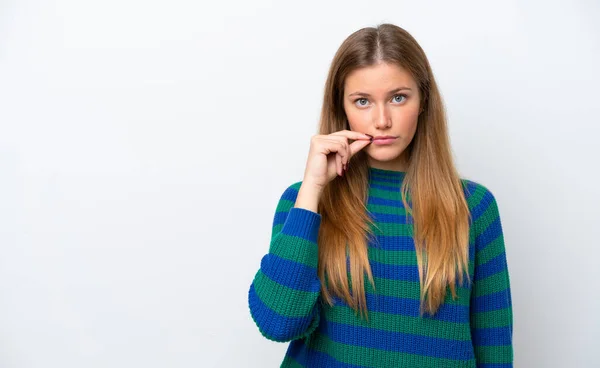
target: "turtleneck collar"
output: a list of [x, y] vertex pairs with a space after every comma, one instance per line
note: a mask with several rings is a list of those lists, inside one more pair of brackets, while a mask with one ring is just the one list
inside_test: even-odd
[[377, 181], [382, 181], [401, 182], [406, 175], [406, 171], [398, 171], [382, 169], [376, 168], [369, 165], [369, 179]]

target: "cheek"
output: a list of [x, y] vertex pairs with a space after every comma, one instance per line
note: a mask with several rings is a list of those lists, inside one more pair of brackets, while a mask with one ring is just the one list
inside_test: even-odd
[[360, 113], [351, 110], [351, 112], [350, 113], [346, 112], [346, 116], [349, 123], [350, 129], [356, 131], [360, 131], [364, 129], [367, 124], [365, 118]]
[[355, 131], [361, 132], [365, 132], [369, 129], [367, 129], [367, 124], [361, 121], [361, 119], [353, 119], [349, 116], [348, 118], [350, 130]]
[[412, 136], [416, 130], [418, 121], [418, 113], [417, 113], [409, 119], [407, 119], [406, 123], [405, 128], [404, 128], [407, 133], [407, 134]]
[[413, 109], [406, 109], [398, 111], [397, 115], [393, 117], [393, 120], [399, 123], [403, 126], [409, 128], [417, 124], [418, 119], [419, 115], [419, 111], [417, 107]]

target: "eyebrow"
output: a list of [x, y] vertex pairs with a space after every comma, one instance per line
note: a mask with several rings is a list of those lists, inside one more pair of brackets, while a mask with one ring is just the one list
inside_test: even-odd
[[[406, 87], [401, 87], [397, 88], [388, 92], [388, 95], [391, 95], [402, 90], [407, 90], [411, 91], [413, 89]], [[370, 94], [358, 91], [356, 92], [354, 92], [348, 95], [348, 97], [355, 95], [358, 95], [370, 97], [372, 96]]]

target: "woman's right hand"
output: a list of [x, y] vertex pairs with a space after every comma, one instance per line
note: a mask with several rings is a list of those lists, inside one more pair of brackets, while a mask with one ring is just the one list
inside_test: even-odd
[[[310, 148], [304, 175], [303, 184], [310, 185], [320, 189], [324, 188], [327, 184], [337, 176], [342, 176], [349, 161], [352, 156], [371, 143], [372, 137], [368, 135], [354, 131], [347, 130], [343, 130], [325, 135], [314, 135], [311, 139]], [[348, 142], [349, 138], [355, 141], [352, 143]]]

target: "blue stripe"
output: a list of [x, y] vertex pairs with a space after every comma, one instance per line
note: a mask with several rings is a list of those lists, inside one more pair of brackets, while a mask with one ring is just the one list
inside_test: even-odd
[[466, 360], [473, 359], [473, 346], [471, 340], [464, 341], [431, 337], [399, 332], [393, 332], [364, 327], [352, 326], [328, 321], [324, 320], [319, 325], [319, 332], [326, 335], [332, 340], [337, 342], [354, 346], [373, 348], [391, 352], [399, 352], [439, 358], [459, 360]]
[[321, 214], [302, 208], [293, 207], [289, 211], [288, 217], [285, 221], [284, 225], [281, 229], [281, 233], [290, 236], [299, 237], [303, 239], [316, 244], [317, 242], [321, 219]]
[[414, 251], [415, 249], [414, 240], [412, 236], [406, 235], [393, 236], [379, 235], [374, 236], [374, 241], [370, 241], [369, 246], [384, 250], [395, 251]]
[[402, 265], [386, 264], [374, 261], [370, 261], [371, 269], [374, 277], [383, 278], [393, 280], [414, 281], [419, 279], [418, 267], [415, 265]]
[[510, 290], [508, 287], [507, 289], [478, 297], [472, 298], [471, 303], [472, 312], [474, 313], [487, 312], [502, 309], [508, 308], [511, 306], [509, 300]]
[[463, 183], [463, 192], [467, 201], [470, 201], [471, 197], [475, 194], [479, 184], [473, 181], [466, 179], [462, 179]]
[[303, 366], [308, 367], [317, 367], [340, 368], [365, 368], [365, 367], [343, 363], [324, 353], [311, 349], [305, 345], [303, 338], [298, 340], [293, 340], [290, 344], [286, 353], [286, 355], [292, 357], [297, 362]]
[[284, 224], [289, 212], [287, 211], [281, 211], [275, 213], [273, 223], [273, 227], [277, 226], [275, 225], [279, 225]]
[[478, 363], [477, 366], [477, 368], [513, 368], [513, 364], [511, 363], [495, 363], [497, 364], [491, 363]]
[[475, 242], [470, 240], [469, 243], [469, 261], [475, 262], [475, 251], [476, 247]]
[[407, 222], [407, 215], [390, 214], [374, 212], [370, 211], [370, 215], [373, 220], [377, 222], [384, 223], [397, 223], [406, 224]]
[[294, 202], [296, 201], [298, 193], [298, 190], [290, 186], [285, 190], [280, 199], [280, 201], [282, 200], [286, 200]]
[[[375, 261], [370, 261], [371, 269], [374, 277], [383, 278], [390, 280], [413, 281], [418, 282], [419, 278], [418, 265], [404, 265], [386, 264]], [[463, 286], [467, 284], [466, 275], [466, 271], [464, 277], [463, 282]], [[461, 286], [457, 279], [457, 286]]]
[[472, 329], [473, 344], [476, 346], [500, 346], [511, 345], [512, 341], [510, 326], [503, 327], [483, 328]]
[[314, 307], [312, 315], [305, 317], [289, 317], [283, 316], [270, 309], [260, 298], [256, 293], [253, 282], [250, 287], [248, 297], [249, 307], [256, 324], [264, 335], [270, 339], [277, 341], [287, 341], [300, 335], [307, 330], [316, 313], [318, 313], [318, 308]]
[[476, 241], [477, 247], [477, 251], [484, 249], [487, 245], [494, 241], [498, 236], [502, 235], [501, 223], [500, 222], [500, 217], [498, 216], [495, 220], [491, 222], [487, 228], [477, 237]]
[[397, 182], [395, 183], [402, 181], [405, 176], [405, 174], [396, 174], [394, 173], [390, 175], [386, 174], [388, 173], [383, 174], [377, 173], [370, 173], [369, 175], [370, 181], [375, 182], [375, 181], [379, 182], [384, 181], [393, 182]]
[[[476, 191], [478, 185], [474, 182], [467, 179], [462, 179], [463, 181], [463, 192], [468, 204], [471, 200], [472, 195], [473, 196]], [[474, 209], [470, 208], [469, 209], [469, 227], [472, 232], [473, 228], [473, 224], [475, 219]]]
[[374, 183], [369, 186], [373, 189], [377, 189], [392, 192], [396, 192], [400, 194], [400, 183], [396, 183], [399, 185], [395, 186], [393, 186], [374, 184]]
[[309, 292], [319, 292], [321, 286], [317, 274], [317, 269], [310, 266], [282, 258], [274, 254], [270, 253], [264, 256], [261, 261], [261, 271], [270, 279], [277, 283], [292, 289]]
[[475, 206], [474, 207], [471, 212], [472, 212], [474, 220], [476, 220], [487, 210], [490, 205], [494, 204], [494, 198], [490, 191], [485, 188], [483, 188], [485, 191], [479, 203]]
[[507, 264], [504, 251], [498, 255], [485, 263], [477, 266], [475, 272], [474, 281], [478, 281], [494, 275], [503, 271], [507, 269]]
[[372, 205], [382, 205], [396, 207], [403, 207], [403, 204], [401, 200], [397, 200], [381, 198], [377, 197], [369, 196], [367, 201], [367, 205], [371, 204]]
[[[368, 310], [376, 312], [413, 317], [419, 317], [420, 300], [383, 295], [366, 292], [365, 294]], [[424, 317], [436, 320], [458, 323], [470, 323], [469, 306], [458, 305], [442, 303], [434, 316], [424, 313]], [[334, 305], [338, 307], [342, 306], [350, 308], [345, 301], [334, 295]]]
[[[303, 238], [308, 241], [317, 242], [319, 226], [314, 226], [309, 233], [299, 233], [303, 230], [307, 230], [306, 226], [310, 221], [315, 222], [321, 215], [305, 209], [293, 207], [288, 211], [283, 211], [275, 213], [272, 227], [285, 224], [290, 213], [292, 216], [288, 227], [281, 227], [281, 233], [292, 236], [298, 236]], [[320, 220], [318, 220], [319, 224], [320, 226]]]

